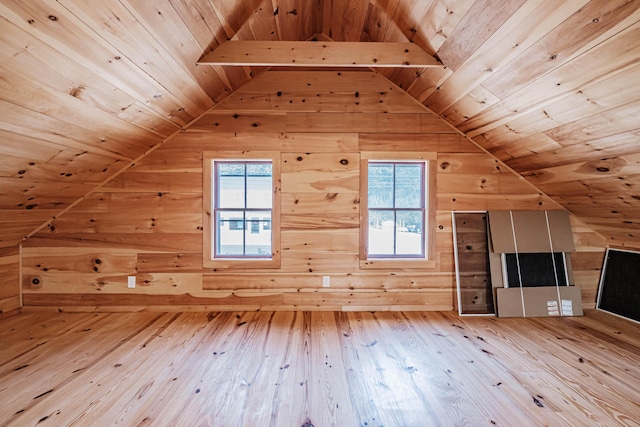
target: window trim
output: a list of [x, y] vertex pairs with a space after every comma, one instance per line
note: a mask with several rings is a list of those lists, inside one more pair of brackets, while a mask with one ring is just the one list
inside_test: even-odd
[[[360, 177], [360, 198], [361, 202], [360, 217], [360, 251], [359, 256], [361, 269], [436, 269], [437, 263], [435, 258], [436, 252], [434, 227], [435, 228], [436, 191], [435, 182], [437, 152], [377, 152], [361, 152]], [[386, 258], [378, 256], [368, 257], [368, 166], [370, 161], [408, 162], [425, 161], [425, 190], [426, 194], [425, 201], [425, 238], [424, 257], [401, 257], [395, 256]]]
[[[280, 210], [281, 200], [281, 191], [280, 186], [281, 178], [280, 153], [269, 151], [234, 151], [212, 152], [205, 151], [203, 155], [203, 267], [208, 268], [224, 269], [269, 268], [280, 268], [281, 264]], [[213, 200], [214, 177], [214, 161], [232, 161], [234, 160], [241, 161], [270, 161], [272, 165], [272, 184], [273, 188], [271, 233], [272, 237], [271, 247], [273, 255], [269, 258], [260, 257], [215, 258], [213, 245], [215, 241], [215, 224]]]
[[[392, 254], [374, 254], [368, 253], [368, 257], [372, 259], [401, 259], [405, 258], [418, 259], [424, 259], [426, 256], [426, 231], [424, 226], [427, 222], [426, 211], [427, 213], [427, 174], [428, 162], [420, 160], [416, 161], [412, 160], [404, 160], [400, 161], [394, 160], [389, 160], [368, 161], [367, 174], [373, 165], [386, 165], [392, 167], [394, 180], [393, 187], [393, 196], [391, 202], [393, 206], [389, 207], [378, 207], [372, 208], [367, 205], [367, 215], [373, 211], [384, 212], [391, 212], [396, 219], [399, 213], [410, 211], [419, 211], [422, 224], [420, 235], [420, 253], [416, 254], [397, 254], [397, 233], [394, 228], [393, 249], [396, 253]], [[418, 207], [404, 208], [396, 206], [396, 198], [397, 190], [395, 178], [398, 169], [398, 165], [412, 165], [420, 167], [421, 193]], [[368, 182], [367, 189], [367, 196], [370, 190]], [[368, 232], [370, 235], [371, 228], [369, 223]]]
[[[215, 226], [212, 240], [216, 243], [212, 245], [215, 259], [252, 259], [256, 258], [265, 259], [271, 259], [273, 254], [257, 255], [250, 255], [246, 254], [247, 246], [246, 247], [247, 231], [251, 234], [258, 234], [262, 221], [253, 215], [269, 211], [269, 217], [271, 222], [273, 197], [270, 197], [271, 207], [248, 207], [248, 184], [247, 165], [269, 165], [272, 171], [272, 160], [254, 159], [242, 160], [232, 159], [214, 159], [212, 163], [214, 173], [212, 194], [214, 195], [212, 206], [214, 213], [212, 222]], [[220, 167], [225, 164], [243, 165], [244, 173], [244, 185], [245, 191], [243, 195], [243, 207], [223, 207], [219, 205], [220, 200], [219, 195], [215, 193], [221, 189], [220, 172]], [[228, 219], [229, 223], [229, 229], [238, 230], [242, 230], [242, 248], [243, 254], [226, 255], [220, 253], [220, 235], [214, 232], [221, 230], [223, 220], [220, 215], [231, 212], [236, 212], [242, 214], [240, 221], [233, 217]], [[270, 179], [273, 183], [273, 175], [271, 172]], [[271, 248], [272, 238], [270, 238], [269, 245]], [[242, 227], [238, 227], [238, 222], [242, 223]]]

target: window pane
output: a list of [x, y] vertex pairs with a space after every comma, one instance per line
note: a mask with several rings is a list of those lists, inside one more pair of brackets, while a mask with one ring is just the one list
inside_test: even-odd
[[218, 211], [216, 221], [216, 255], [223, 256], [239, 256], [243, 255], [243, 250], [244, 242], [243, 238], [245, 226], [243, 217], [244, 213], [241, 211]]
[[271, 164], [261, 163], [247, 164], [247, 208], [272, 208], [272, 169]]
[[394, 211], [383, 211], [369, 210], [368, 252], [371, 255], [394, 255]]
[[218, 170], [217, 207], [222, 208], [245, 208], [245, 165], [241, 163], [227, 163], [221, 162], [216, 164]]
[[421, 255], [423, 252], [422, 232], [423, 228], [422, 210], [416, 211], [398, 211], [396, 214], [396, 255]]
[[271, 211], [252, 211], [247, 213], [247, 221], [250, 225], [246, 229], [245, 235], [246, 249], [246, 255], [270, 257], [272, 255], [271, 246]]
[[422, 164], [400, 163], [396, 164], [395, 189], [395, 208], [422, 208], [423, 182]]
[[374, 163], [370, 162], [368, 166], [368, 204], [369, 208], [393, 208], [394, 167], [393, 164], [383, 163]]

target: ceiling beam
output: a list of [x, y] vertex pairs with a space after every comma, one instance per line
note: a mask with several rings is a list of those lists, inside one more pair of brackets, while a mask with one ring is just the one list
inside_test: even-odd
[[414, 43], [362, 42], [308, 41], [248, 41], [232, 40], [224, 43], [198, 61], [197, 65], [254, 66], [327, 67], [399, 67], [410, 68], [443, 67], [445, 66]]

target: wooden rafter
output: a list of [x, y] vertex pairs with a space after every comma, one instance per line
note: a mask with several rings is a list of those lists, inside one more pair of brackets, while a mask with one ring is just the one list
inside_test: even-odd
[[202, 65], [252, 66], [349, 67], [403, 67], [408, 68], [443, 67], [443, 64], [415, 44], [408, 42], [401, 43], [379, 42], [285, 41], [236, 41], [232, 40], [225, 43], [201, 59], [197, 64]]

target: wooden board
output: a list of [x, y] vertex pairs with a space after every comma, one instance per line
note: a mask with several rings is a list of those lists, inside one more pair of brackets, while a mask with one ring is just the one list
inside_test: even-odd
[[0, 314], [9, 313], [22, 307], [22, 302], [19, 284], [21, 277], [21, 255], [18, 247], [0, 249]]
[[198, 65], [267, 66], [274, 66], [283, 65], [297, 67], [339, 67], [343, 66], [372, 68], [379, 67], [410, 67], [414, 68], [443, 67], [442, 63], [414, 44], [408, 43], [370, 42], [372, 43], [316, 41], [282, 41], [278, 42], [257, 40], [247, 41], [232, 40], [223, 44], [199, 60]]

